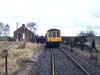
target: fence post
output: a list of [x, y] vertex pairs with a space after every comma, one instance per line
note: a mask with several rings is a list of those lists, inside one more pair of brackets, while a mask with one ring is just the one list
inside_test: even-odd
[[8, 51], [9, 50], [5, 49], [2, 51], [2, 55], [5, 59], [5, 75], [8, 75], [8, 60], [7, 62], [8, 55]]

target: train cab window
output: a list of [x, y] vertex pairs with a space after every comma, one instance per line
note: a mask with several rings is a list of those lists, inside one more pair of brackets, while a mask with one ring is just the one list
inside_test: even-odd
[[56, 32], [53, 32], [53, 37], [56, 37]]
[[52, 32], [49, 32], [49, 37], [52, 37]]
[[60, 37], [60, 32], [57, 32], [57, 37]]

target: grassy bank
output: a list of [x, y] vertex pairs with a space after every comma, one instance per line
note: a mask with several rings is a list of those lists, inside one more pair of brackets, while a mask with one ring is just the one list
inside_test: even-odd
[[[35, 53], [38, 48], [40, 48], [41, 45], [37, 44], [29, 43], [26, 44], [25, 48], [21, 48], [22, 45], [23, 47], [23, 43], [19, 43], [15, 44], [12, 44], [12, 47], [9, 48], [9, 52], [8, 61], [8, 72], [12, 72], [19, 68], [20, 67], [24, 66], [23, 65], [23, 60], [31, 59], [33, 55], [33, 53]], [[0, 75], [2, 75], [2, 74], [4, 71], [4, 60], [0, 55]], [[7, 44], [9, 47], [9, 43], [8, 41], [8, 45], [6, 41], [5, 43], [4, 41], [3, 46]], [[1, 50], [0, 53], [1, 55]], [[1, 43], [0, 45], [2, 45]], [[2, 48], [3, 48], [3, 47], [2, 46]]]

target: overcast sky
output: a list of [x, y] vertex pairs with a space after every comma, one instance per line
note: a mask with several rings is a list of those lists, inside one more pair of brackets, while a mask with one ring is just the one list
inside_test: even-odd
[[36, 32], [40, 35], [45, 35], [45, 33], [48, 29], [52, 28], [56, 28], [61, 29], [63, 37], [64, 36], [72, 36], [76, 35], [81, 31], [93, 30], [94, 31], [96, 35], [100, 35], [100, 4], [100, 0], [0, 0], [0, 22], [1, 22], [5, 23], [10, 24], [11, 34], [12, 37], [13, 35], [13, 31], [16, 30], [16, 22], [18, 22], [20, 27], [22, 23], [32, 22], [36, 22], [38, 26], [38, 31]]

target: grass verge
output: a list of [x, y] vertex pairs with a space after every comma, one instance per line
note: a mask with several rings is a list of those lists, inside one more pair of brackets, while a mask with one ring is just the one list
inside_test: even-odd
[[[21, 67], [23, 67], [24, 64], [23, 63], [24, 60], [31, 59], [33, 55], [33, 52], [34, 54], [37, 50], [38, 49], [39, 49], [41, 45], [39, 44], [27, 43], [25, 48], [19, 48], [19, 45], [23, 44], [21, 43], [16, 43], [18, 44], [13, 44], [12, 47], [9, 48], [9, 52], [8, 61], [8, 71], [9, 73], [12, 72]], [[4, 68], [5, 64], [4, 66], [4, 60], [1, 56], [1, 55], [0, 55], [0, 74], [1, 75], [4, 73]], [[7, 43], [8, 42], [3, 42], [3, 46], [6, 44], [9, 46], [9, 44], [10, 42]], [[0, 51], [0, 54], [1, 54], [2, 54], [2, 51]], [[0, 45], [2, 45], [1, 43]], [[11, 44], [10, 43], [10, 45], [11, 45]], [[6, 45], [6, 47], [7, 47], [7, 46]], [[2, 48], [3, 48], [4, 47], [2, 47]]]

